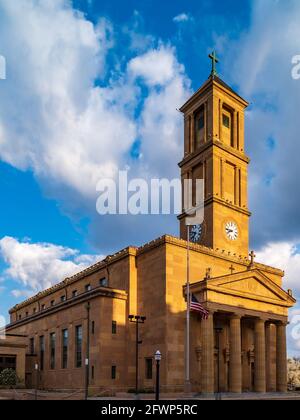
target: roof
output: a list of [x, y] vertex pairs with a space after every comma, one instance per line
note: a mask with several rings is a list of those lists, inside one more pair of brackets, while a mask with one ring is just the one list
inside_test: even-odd
[[250, 104], [243, 98], [232, 88], [218, 76], [213, 76], [211, 75], [207, 81], [197, 90], [181, 108], [180, 111], [184, 112], [186, 106], [190, 104], [200, 93], [211, 85], [215, 84], [219, 85], [228, 91], [232, 94], [243, 103], [246, 108]]
[[[66, 279], [50, 288], [43, 291], [13, 307], [8, 313], [12, 313], [49, 295], [57, 291], [62, 289], [71, 284], [86, 277], [87, 276], [107, 267], [109, 265], [117, 261], [130, 255], [135, 256], [140, 255], [164, 244], [169, 244], [185, 248], [187, 247], [187, 241], [169, 235], [165, 235], [139, 247], [128, 247], [113, 255], [108, 256], [104, 260], [97, 263], [78, 273], [71, 277], [66, 278]], [[241, 265], [248, 266], [249, 262], [248, 256], [236, 256], [230, 253], [225, 253], [221, 250], [216, 250], [197, 244], [190, 244], [190, 249], [193, 251], [202, 253], [227, 260]], [[278, 269], [264, 265], [255, 263], [260, 269], [271, 272], [276, 275], [283, 276], [285, 273]]]

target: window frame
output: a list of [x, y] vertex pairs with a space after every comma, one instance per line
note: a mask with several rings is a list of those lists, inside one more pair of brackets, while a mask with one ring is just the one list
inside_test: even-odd
[[49, 334], [49, 356], [50, 366], [50, 370], [55, 370], [56, 366], [56, 334], [57, 333], [53, 332]]
[[[83, 367], [83, 354], [82, 350], [83, 338], [83, 329], [82, 325], [77, 325], [75, 328], [75, 368], [77, 368], [78, 369]], [[80, 330], [80, 335], [79, 333]], [[79, 356], [80, 354], [80, 358]]]
[[145, 379], [151, 381], [149, 380], [153, 380], [153, 358], [148, 357], [148, 358], [145, 359]]
[[[62, 330], [62, 349], [61, 347], [62, 355], [62, 360], [61, 358], [62, 364], [62, 369], [68, 369], [68, 359], [69, 341], [69, 330], [66, 328]], [[65, 333], [67, 333], [66, 337], [65, 334]]]

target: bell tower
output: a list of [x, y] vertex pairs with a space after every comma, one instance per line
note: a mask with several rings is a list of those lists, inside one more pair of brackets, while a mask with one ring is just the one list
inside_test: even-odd
[[[183, 106], [180, 111], [184, 114], [184, 157], [180, 164], [182, 180], [189, 179], [204, 179], [204, 196], [205, 200], [204, 215], [204, 223], [198, 227], [197, 242], [210, 248], [224, 250], [238, 255], [247, 256], [249, 252], [249, 218], [251, 214], [248, 209], [248, 165], [250, 161], [245, 152], [244, 135], [244, 126], [245, 110], [249, 104], [224, 82], [218, 76], [216, 70], [217, 57], [214, 51], [209, 57], [212, 59], [212, 70], [209, 78], [204, 84]], [[183, 239], [187, 239], [186, 216], [184, 211], [180, 218], [180, 234]]]

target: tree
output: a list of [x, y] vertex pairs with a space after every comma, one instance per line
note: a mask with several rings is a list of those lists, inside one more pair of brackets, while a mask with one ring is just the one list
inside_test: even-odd
[[0, 374], [0, 386], [9, 387], [13, 387], [17, 385], [19, 381], [18, 377], [14, 369], [4, 369]]
[[296, 388], [300, 388], [300, 359], [298, 358], [288, 359], [288, 384]]

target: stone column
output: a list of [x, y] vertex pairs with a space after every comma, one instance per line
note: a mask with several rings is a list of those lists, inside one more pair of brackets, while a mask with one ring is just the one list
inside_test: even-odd
[[266, 393], [266, 356], [265, 333], [265, 321], [261, 319], [257, 319], [255, 323], [255, 391], [261, 393]]
[[213, 313], [210, 313], [207, 320], [202, 320], [201, 327], [201, 341], [202, 347], [201, 370], [201, 387], [202, 393], [207, 394], [214, 393], [215, 390], [214, 383], [214, 328]]
[[230, 386], [230, 392], [235, 393], [242, 393], [242, 369], [241, 346], [241, 317], [236, 315], [230, 319], [230, 363], [229, 367], [230, 371], [229, 370]]
[[267, 392], [276, 392], [276, 329], [275, 325], [271, 323], [267, 323], [266, 326], [266, 384]]
[[276, 353], [277, 371], [276, 379], [277, 385], [277, 392], [287, 392], [287, 353], [286, 330], [286, 323], [281, 323], [277, 325], [277, 346], [276, 344], [277, 349]]

